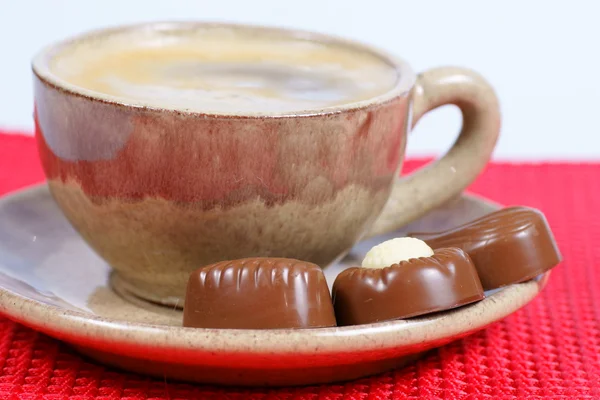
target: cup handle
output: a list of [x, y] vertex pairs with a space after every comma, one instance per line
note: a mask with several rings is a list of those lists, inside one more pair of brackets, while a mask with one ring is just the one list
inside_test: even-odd
[[384, 209], [365, 237], [370, 237], [391, 232], [422, 216], [431, 210], [442, 205], [461, 193], [480, 173], [490, 158], [498, 137], [500, 128], [500, 113], [498, 101], [493, 89], [480, 75], [468, 69], [452, 67], [430, 69], [418, 76], [412, 91], [413, 103], [413, 118], [411, 128], [428, 112], [441, 106], [452, 104], [459, 107], [463, 120], [461, 132], [451, 148], [443, 157], [411, 174], [396, 181], [392, 189], [390, 197]]

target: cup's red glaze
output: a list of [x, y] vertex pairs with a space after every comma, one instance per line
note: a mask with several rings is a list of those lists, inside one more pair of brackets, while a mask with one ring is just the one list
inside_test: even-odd
[[[36, 134], [42, 163], [53, 196], [70, 222], [85, 239], [115, 270], [114, 284], [141, 297], [169, 304], [177, 303], [183, 297], [188, 274], [196, 268], [222, 260], [259, 256], [273, 256], [299, 259], [326, 266], [351, 248], [382, 210], [402, 162], [406, 142], [410, 89], [414, 79], [409, 72], [391, 92], [357, 105], [289, 115], [213, 115], [118, 102], [63, 82], [45, 67], [52, 54], [50, 49], [34, 60]], [[298, 35], [293, 31], [271, 29], [274, 35]], [[193, 29], [195, 24], [175, 25], [176, 29]], [[311, 40], [338, 40], [314, 34]], [[358, 47], [356, 51], [373, 51], [356, 44], [346, 44]]]

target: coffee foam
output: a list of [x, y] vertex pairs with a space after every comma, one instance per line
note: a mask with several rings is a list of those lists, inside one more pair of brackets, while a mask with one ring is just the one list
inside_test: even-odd
[[393, 66], [378, 56], [365, 50], [338, 43], [324, 43], [284, 36], [280, 32], [217, 27], [191, 30], [126, 30], [75, 41], [64, 46], [48, 61], [51, 72], [69, 83], [101, 94], [113, 96], [124, 102], [140, 102], [151, 106], [220, 113], [269, 112], [280, 113], [313, 110], [367, 100], [389, 91], [398, 83], [398, 73]]

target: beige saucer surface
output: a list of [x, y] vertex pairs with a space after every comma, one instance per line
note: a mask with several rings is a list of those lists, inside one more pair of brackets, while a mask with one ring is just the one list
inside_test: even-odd
[[[485, 300], [465, 307], [420, 318], [349, 327], [293, 330], [230, 330], [181, 328], [182, 311], [121, 298], [109, 286], [110, 269], [81, 239], [64, 218], [44, 185], [0, 198], [0, 312], [12, 319], [73, 345], [81, 352], [101, 362], [125, 369], [167, 378], [226, 385], [276, 386], [320, 383], [347, 380], [374, 374], [404, 365], [426, 351], [467, 335], [507, 316], [531, 301], [545, 285], [548, 274], [531, 281], [507, 287], [489, 294]], [[481, 216], [498, 208], [494, 203], [466, 194], [407, 227], [404, 231], [436, 231], [450, 228]], [[357, 245], [345, 259], [325, 271], [330, 285], [338, 272], [350, 265], [356, 265], [371, 246], [389, 237], [403, 235], [398, 233], [369, 240]]]

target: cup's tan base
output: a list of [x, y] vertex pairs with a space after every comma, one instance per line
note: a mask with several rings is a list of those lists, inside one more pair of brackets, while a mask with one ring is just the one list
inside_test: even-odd
[[152, 376], [163, 379], [167, 376], [171, 379], [185, 381], [193, 381], [201, 383], [231, 386], [232, 385], [259, 387], [264, 386], [274, 387], [281, 386], [294, 386], [341, 382], [374, 375], [403, 367], [423, 357], [426, 352], [402, 356], [395, 358], [356, 364], [309, 367], [300, 365], [296, 367], [271, 369], [259, 364], [256, 369], [246, 368], [187, 365], [162, 362], [155, 362], [149, 363], [146, 359], [127, 357], [83, 347], [76, 347], [77, 351], [104, 364], [123, 369]]
[[[376, 210], [383, 207], [389, 192], [385, 187], [375, 191], [358, 185], [351, 185], [317, 204], [293, 201], [282, 204], [269, 204], [257, 197], [232, 207], [206, 210], [198, 204], [182, 206], [178, 203], [159, 198], [149, 198], [136, 202], [124, 202], [113, 199], [98, 203], [91, 200], [78, 183], [52, 180], [47, 183], [54, 199], [65, 215], [82, 237], [116, 271], [113, 286], [121, 292], [127, 291], [140, 298], [170, 306], [181, 306], [190, 272], [202, 266], [224, 260], [255, 256], [274, 255], [308, 261], [324, 267], [332, 263], [340, 254], [348, 251], [359, 237], [361, 227], [376, 217]], [[313, 185], [313, 190], [319, 193], [327, 193], [326, 183]], [[357, 232], [351, 236], [347, 232]]]

